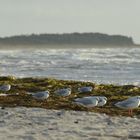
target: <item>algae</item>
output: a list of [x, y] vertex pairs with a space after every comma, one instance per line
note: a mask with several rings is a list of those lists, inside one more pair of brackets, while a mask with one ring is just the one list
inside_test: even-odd
[[[3, 107], [15, 107], [19, 106], [32, 107], [37, 107], [49, 109], [59, 109], [72, 110], [87, 111], [91, 111], [101, 113], [106, 113], [106, 114], [115, 116], [118, 115], [128, 116], [128, 114], [127, 110], [123, 110], [116, 107], [113, 105], [117, 102], [128, 98], [129, 97], [133, 96], [140, 95], [140, 87], [139, 87], [132, 85], [123, 85], [117, 86], [119, 85], [105, 84], [98, 84], [90, 82], [75, 81], [69, 80], [61, 80], [50, 78], [34, 78], [30, 77], [26, 78], [17, 78], [13, 76], [9, 76], [5, 77], [0, 77], [0, 85], [3, 84], [11, 84], [11, 90], [5, 93], [8, 94], [12, 94], [9, 96], [5, 96], [7, 97], [0, 96], [0, 105]], [[94, 96], [95, 95], [105, 96], [109, 99], [106, 105], [102, 107], [87, 108], [73, 103], [74, 99], [77, 98], [81, 97], [90, 96], [90, 95]], [[47, 89], [50, 93], [50, 97], [46, 100], [42, 101], [35, 100], [32, 96], [27, 94], [27, 92], [32, 92], [43, 91]], [[68, 88], [68, 87], [72, 89], [72, 93], [70, 96], [66, 97], [59, 97], [54, 94], [54, 91], [61, 88]], [[83, 94], [78, 93], [78, 88], [84, 86], [89, 86], [93, 87], [93, 91], [92, 92], [82, 93]], [[134, 115], [139, 115], [140, 113], [140, 108], [138, 108], [134, 110]], [[14, 94], [19, 93], [19, 96]], [[4, 93], [5, 92], [0, 92], [0, 93]]]

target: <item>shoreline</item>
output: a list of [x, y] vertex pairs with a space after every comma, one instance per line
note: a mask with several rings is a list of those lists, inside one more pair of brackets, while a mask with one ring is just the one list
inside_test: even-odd
[[108, 140], [116, 140], [121, 139], [125, 140], [132, 139], [140, 139], [140, 132], [139, 127], [140, 119], [128, 117], [111, 117], [105, 114], [96, 113], [92, 112], [79, 111], [53, 110], [49, 110], [38, 108], [33, 108], [17, 107], [15, 108], [10, 108], [0, 109], [1, 118], [0, 123], [0, 139], [7, 140], [41, 140], [49, 139], [58, 140], [72, 139], [75, 140], [88, 140], [93, 139]]
[[[48, 139], [53, 140], [91, 140], [95, 139], [106, 140], [123, 140], [136, 140], [140, 139], [140, 129], [139, 131], [140, 117], [139, 108], [135, 110], [133, 117], [128, 117], [128, 111], [119, 109], [113, 106], [113, 103], [119, 100], [121, 100], [129, 96], [138, 95], [140, 90], [140, 88], [132, 85], [117, 86], [113, 85], [97, 85], [96, 83], [76, 81], [65, 80], [61, 80], [49, 78], [18, 78], [11, 76], [7, 77], [0, 77], [0, 84], [5, 83], [11, 84], [11, 90], [6, 93], [9, 94], [14, 94], [8, 97], [9, 96], [4, 97], [0, 96], [0, 117], [0, 139], [7, 140], [44, 140]], [[93, 109], [89, 109], [81, 106], [74, 105], [71, 103], [75, 98], [88, 96], [89, 95], [103, 95], [108, 97], [108, 101], [106, 105], [102, 107], [94, 107]], [[27, 91], [31, 91], [33, 92], [40, 91], [43, 90], [50, 90], [50, 97], [44, 101], [39, 101], [34, 99], [30, 96], [26, 94]], [[67, 97], [58, 97], [54, 96], [54, 90], [60, 88], [70, 86], [73, 91], [71, 95]], [[94, 88], [92, 93], [78, 94], [77, 92], [77, 88], [80, 86], [91, 86]], [[18, 95], [14, 95], [16, 93], [20, 93]]]
[[29, 44], [25, 45], [27, 44], [13, 44], [15, 45], [9, 44], [5, 45], [4, 43], [4, 45], [0, 44], [0, 50], [6, 50], [4, 49], [10, 50], [10, 49], [14, 50], [12, 49], [16, 50], [20, 49], [24, 50], [37, 49], [92, 49], [96, 48], [100, 49], [105, 48], [123, 48], [121, 49], [126, 48], [130, 48], [128, 49], [136, 48], [140, 48], [140, 45], [129, 45], [131, 46], [123, 45], [125, 46], [121, 45], [120, 46], [118, 45], [91, 45], [75, 44], [49, 44], [43, 45]]

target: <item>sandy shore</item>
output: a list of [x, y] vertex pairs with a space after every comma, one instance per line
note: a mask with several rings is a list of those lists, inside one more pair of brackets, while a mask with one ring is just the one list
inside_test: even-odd
[[128, 140], [126, 139], [135, 140], [139, 140], [140, 138], [140, 119], [136, 118], [124, 117], [111, 117], [104, 114], [100, 114], [91, 112], [69, 111], [61, 110], [49, 110], [38, 108], [31, 108], [19, 107], [17, 108], [8, 108], [0, 109], [0, 140]]

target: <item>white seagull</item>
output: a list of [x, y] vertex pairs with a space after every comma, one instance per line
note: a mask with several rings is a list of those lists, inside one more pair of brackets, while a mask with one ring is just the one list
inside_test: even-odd
[[32, 97], [38, 100], [44, 100], [48, 98], [49, 96], [49, 91], [39, 91], [41, 92], [32, 93], [30, 92], [26, 94], [32, 95]]
[[2, 84], [4, 85], [0, 85], [0, 90], [3, 91], [9, 91], [11, 89], [11, 85], [9, 84]]
[[128, 111], [129, 115], [131, 115], [131, 117], [133, 112], [132, 109], [139, 107], [140, 103], [140, 96], [133, 96], [135, 97], [131, 97], [123, 101], [116, 103], [115, 106], [116, 106], [123, 109], [128, 109], [129, 113]]
[[62, 88], [64, 89], [59, 89], [54, 92], [56, 95], [61, 96], [69, 96], [71, 93], [71, 89], [69, 88]]
[[87, 96], [89, 97], [78, 98], [74, 100], [75, 102], [74, 103], [88, 107], [94, 107], [98, 105], [99, 98], [97, 97], [92, 98], [94, 97], [92, 96]]
[[11, 94], [0, 93], [0, 97], [4, 96], [2, 97], [7, 96], [15, 96], [20, 94], [18, 93], [17, 93], [13, 94], [15, 93]]
[[98, 97], [99, 99], [97, 106], [104, 106], [107, 102], [107, 98], [104, 96], [92, 96], [93, 98]]
[[78, 88], [78, 91], [81, 93], [90, 92], [94, 89], [90, 86], [86, 86], [84, 87]]

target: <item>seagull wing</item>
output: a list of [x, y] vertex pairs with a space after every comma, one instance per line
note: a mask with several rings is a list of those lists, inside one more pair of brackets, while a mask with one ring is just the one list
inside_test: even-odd
[[96, 99], [92, 99], [85, 98], [81, 99], [75, 101], [85, 105], [89, 105], [95, 103]]
[[128, 108], [135, 107], [133, 106], [137, 103], [136, 102], [135, 100], [124, 100], [126, 101], [119, 102], [115, 105], [123, 108]]
[[39, 98], [43, 97], [44, 95], [44, 93], [36, 93], [32, 96]]

